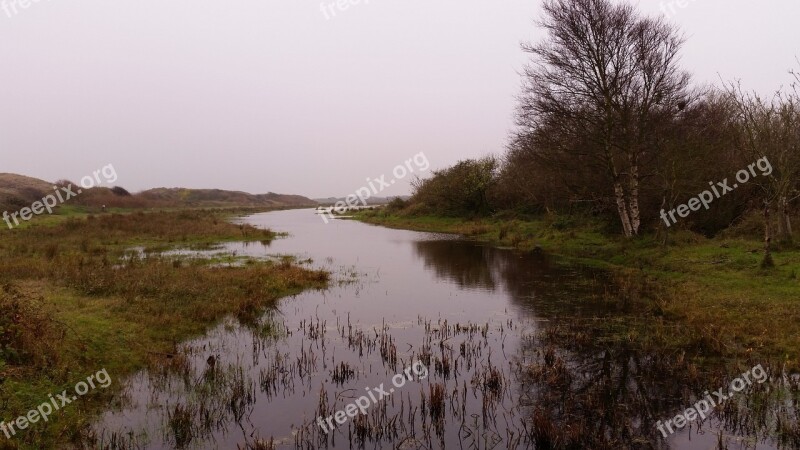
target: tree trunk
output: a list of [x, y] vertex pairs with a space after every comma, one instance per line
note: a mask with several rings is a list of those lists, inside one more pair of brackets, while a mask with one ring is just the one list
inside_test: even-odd
[[[663, 233], [662, 246], [667, 247], [668, 246], [669, 232], [669, 227], [664, 225], [661, 220], [659, 222], [659, 234]], [[667, 195], [666, 190], [662, 197], [661, 210], [666, 209], [667, 205]]]
[[765, 268], [775, 266], [771, 254], [771, 243], [772, 237], [770, 219], [769, 202], [765, 200], [764, 205], [765, 233], [764, 244], [764, 258], [762, 262], [762, 267]]
[[614, 181], [614, 189], [618, 212], [620, 217], [625, 237], [629, 238], [633, 236], [632, 226], [625, 199], [625, 194], [622, 185], [618, 181]]
[[785, 196], [779, 198], [779, 224], [781, 236], [781, 241], [787, 243], [792, 243], [793, 241], [791, 222], [789, 211], [788, 201]]
[[633, 153], [630, 158], [630, 199], [629, 197], [630, 210], [631, 230], [633, 235], [638, 235], [641, 223], [639, 204], [638, 200], [639, 194], [639, 185], [638, 162], [638, 157]]

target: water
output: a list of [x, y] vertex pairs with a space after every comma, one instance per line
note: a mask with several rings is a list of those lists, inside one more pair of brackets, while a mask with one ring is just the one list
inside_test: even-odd
[[[329, 290], [307, 292], [281, 301], [278, 307], [256, 323], [241, 324], [229, 318], [201, 338], [183, 344], [181, 353], [127, 380], [124, 397], [95, 425], [99, 448], [273, 448], [344, 448], [532, 448], [553, 438], [574, 445], [570, 448], [631, 448], [713, 449], [721, 438], [730, 448], [778, 449], [778, 445], [764, 438], [763, 428], [725, 414], [730, 432], [716, 418], [663, 440], [654, 424], [691, 406], [687, 394], [720, 387], [713, 381], [683, 381], [688, 366], [675, 365], [673, 355], [642, 355], [632, 346], [603, 343], [603, 336], [593, 333], [593, 322], [620, 319], [606, 301], [610, 283], [604, 273], [556, 265], [543, 255], [494, 248], [448, 235], [400, 231], [339, 219], [326, 224], [311, 210], [293, 210], [254, 215], [242, 220], [291, 235], [268, 244], [225, 243], [221, 251], [265, 259], [291, 254], [311, 267], [325, 268], [335, 274]], [[355, 401], [365, 414], [352, 417], [336, 413]], [[748, 409], [747, 393], [742, 393], [731, 410]]]

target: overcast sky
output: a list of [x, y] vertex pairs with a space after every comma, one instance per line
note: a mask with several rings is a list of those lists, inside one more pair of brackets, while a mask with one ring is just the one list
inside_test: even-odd
[[[107, 164], [113, 164], [119, 176], [117, 184], [134, 191], [155, 187], [221, 188], [260, 193], [269, 191], [319, 197], [348, 195], [418, 153], [425, 153], [432, 169], [448, 166], [460, 159], [501, 153], [513, 122], [514, 97], [520, 86], [519, 72], [525, 60], [518, 43], [542, 37], [534, 25], [542, 2], [527, 0], [362, 0], [345, 11], [310, 0], [41, 0], [23, 9], [19, 0], [0, 0], [0, 172], [18, 173], [52, 181], [61, 178], [76, 180]], [[747, 87], [766, 94], [791, 81], [787, 73], [800, 54], [799, 0], [686, 0], [684, 9], [676, 5], [671, 18], [688, 36], [682, 63], [699, 83], [738, 78]], [[658, 0], [640, 1], [642, 11], [662, 15]], [[380, 195], [399, 195], [409, 192], [404, 179]]]

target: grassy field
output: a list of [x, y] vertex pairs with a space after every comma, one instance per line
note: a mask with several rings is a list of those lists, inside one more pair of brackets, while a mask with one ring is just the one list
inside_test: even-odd
[[[87, 438], [87, 425], [110, 401], [123, 378], [140, 369], [162, 363], [175, 353], [176, 344], [199, 335], [227, 315], [234, 315], [244, 322], [254, 321], [279, 298], [310, 288], [322, 288], [327, 285], [328, 273], [304, 269], [286, 261], [243, 260], [237, 265], [219, 266], [214, 259], [166, 259], [146, 251], [188, 247], [201, 248], [225, 241], [271, 241], [276, 233], [230, 222], [232, 211], [184, 210], [91, 215], [71, 210], [62, 215], [46, 217], [22, 228], [0, 232], [0, 379], [0, 418], [7, 423], [48, 401], [48, 395], [70, 390], [80, 381], [104, 368], [114, 382], [108, 389], [95, 389], [52, 415], [48, 421], [32, 424], [8, 440], [0, 431], [0, 448], [62, 448]], [[146, 249], [144, 253], [130, 251], [134, 247]]]
[[622, 329], [626, 339], [650, 340], [652, 345], [671, 351], [687, 351], [701, 357], [720, 357], [736, 360], [768, 359], [796, 372], [800, 366], [800, 250], [792, 246], [777, 249], [773, 256], [776, 264], [774, 269], [761, 269], [763, 243], [757, 239], [758, 223], [746, 221], [740, 228], [711, 240], [684, 230], [672, 233], [670, 245], [663, 247], [652, 236], [629, 240], [619, 238], [601, 222], [591, 219], [555, 217], [469, 220], [453, 218], [400, 216], [381, 211], [366, 211], [356, 214], [357, 220], [383, 226], [424, 231], [456, 233], [499, 246], [527, 250], [537, 249], [562, 257], [563, 261], [607, 269], [617, 276], [619, 289], [641, 300], [636, 323], [627, 323]]

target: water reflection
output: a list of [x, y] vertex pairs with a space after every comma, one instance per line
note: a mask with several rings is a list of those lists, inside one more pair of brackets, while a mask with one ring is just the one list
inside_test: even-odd
[[[720, 435], [717, 421], [708, 421], [702, 430], [685, 430], [665, 442], [653, 424], [690, 406], [690, 396], [725, 384], [680, 354], [642, 353], [633, 339], [619, 339], [598, 323], [625, 326], [625, 310], [615, 307], [613, 283], [603, 273], [555, 264], [543, 255], [502, 250], [447, 236], [408, 232], [339, 221], [324, 225], [312, 212], [300, 210], [251, 216], [247, 222], [293, 233], [290, 238], [274, 241], [270, 247], [224, 244], [225, 249], [243, 257], [266, 258], [290, 254], [332, 271], [341, 281], [325, 292], [308, 292], [282, 302], [277, 312], [244, 324], [231, 318], [203, 337], [181, 345], [174, 359], [154, 362], [154, 367], [128, 381], [126, 401], [107, 413], [95, 427], [94, 448], [440, 448], [641, 448], [712, 449], [720, 437], [733, 448], [751, 448], [777, 424], [774, 406], [763, 406], [764, 416], [744, 414], [757, 397], [745, 397], [722, 416], [727, 425]], [[407, 383], [402, 389], [326, 434], [316, 419], [331, 417], [371, 389], [383, 385], [418, 360], [429, 369], [430, 377]], [[786, 422], [796, 424], [796, 405], [783, 398]], [[774, 443], [756, 448], [777, 448]]]
[[[600, 271], [556, 265], [546, 254], [535, 252], [519, 252], [461, 240], [425, 240], [413, 243], [416, 255], [422, 260], [424, 266], [432, 271], [441, 279], [452, 282], [463, 288], [478, 288], [492, 290], [498, 289], [524, 308], [528, 308], [531, 315], [541, 315], [540, 308], [548, 309], [553, 303], [564, 305], [564, 300], [577, 297], [582, 298], [596, 294], [600, 285], [608, 282]], [[582, 302], [585, 307], [593, 302]], [[529, 308], [535, 304], [537, 309]], [[580, 308], [579, 303], [572, 306]]]
[[491, 250], [485, 247], [474, 245], [464, 245], [463, 241], [453, 240], [431, 240], [415, 242], [414, 247], [417, 255], [422, 259], [424, 267], [433, 271], [437, 277], [451, 281], [463, 288], [481, 288], [494, 291], [496, 286], [495, 275], [492, 270], [494, 265], [489, 261], [491, 257]]
[[526, 430], [535, 448], [615, 449], [620, 448], [683, 449], [720, 448], [798, 448], [797, 378], [777, 376], [766, 386], [777, 393], [770, 396], [758, 385], [747, 395], [725, 404], [709, 419], [699, 424], [691, 424], [681, 432], [666, 439], [656, 425], [683, 411], [709, 388], [727, 385], [724, 365], [708, 364], [700, 370], [685, 354], [646, 353], [632, 341], [621, 341], [610, 335], [608, 327], [597, 326], [608, 320], [626, 320], [619, 308], [605, 301], [615, 290], [609, 276], [599, 271], [557, 265], [545, 255], [515, 252], [476, 244], [469, 246], [457, 241], [419, 241], [415, 245], [416, 254], [439, 278], [469, 288], [502, 289], [513, 303], [546, 325], [536, 333], [524, 337], [514, 362], [519, 384], [517, 393], [520, 405], [527, 408], [531, 423]]

